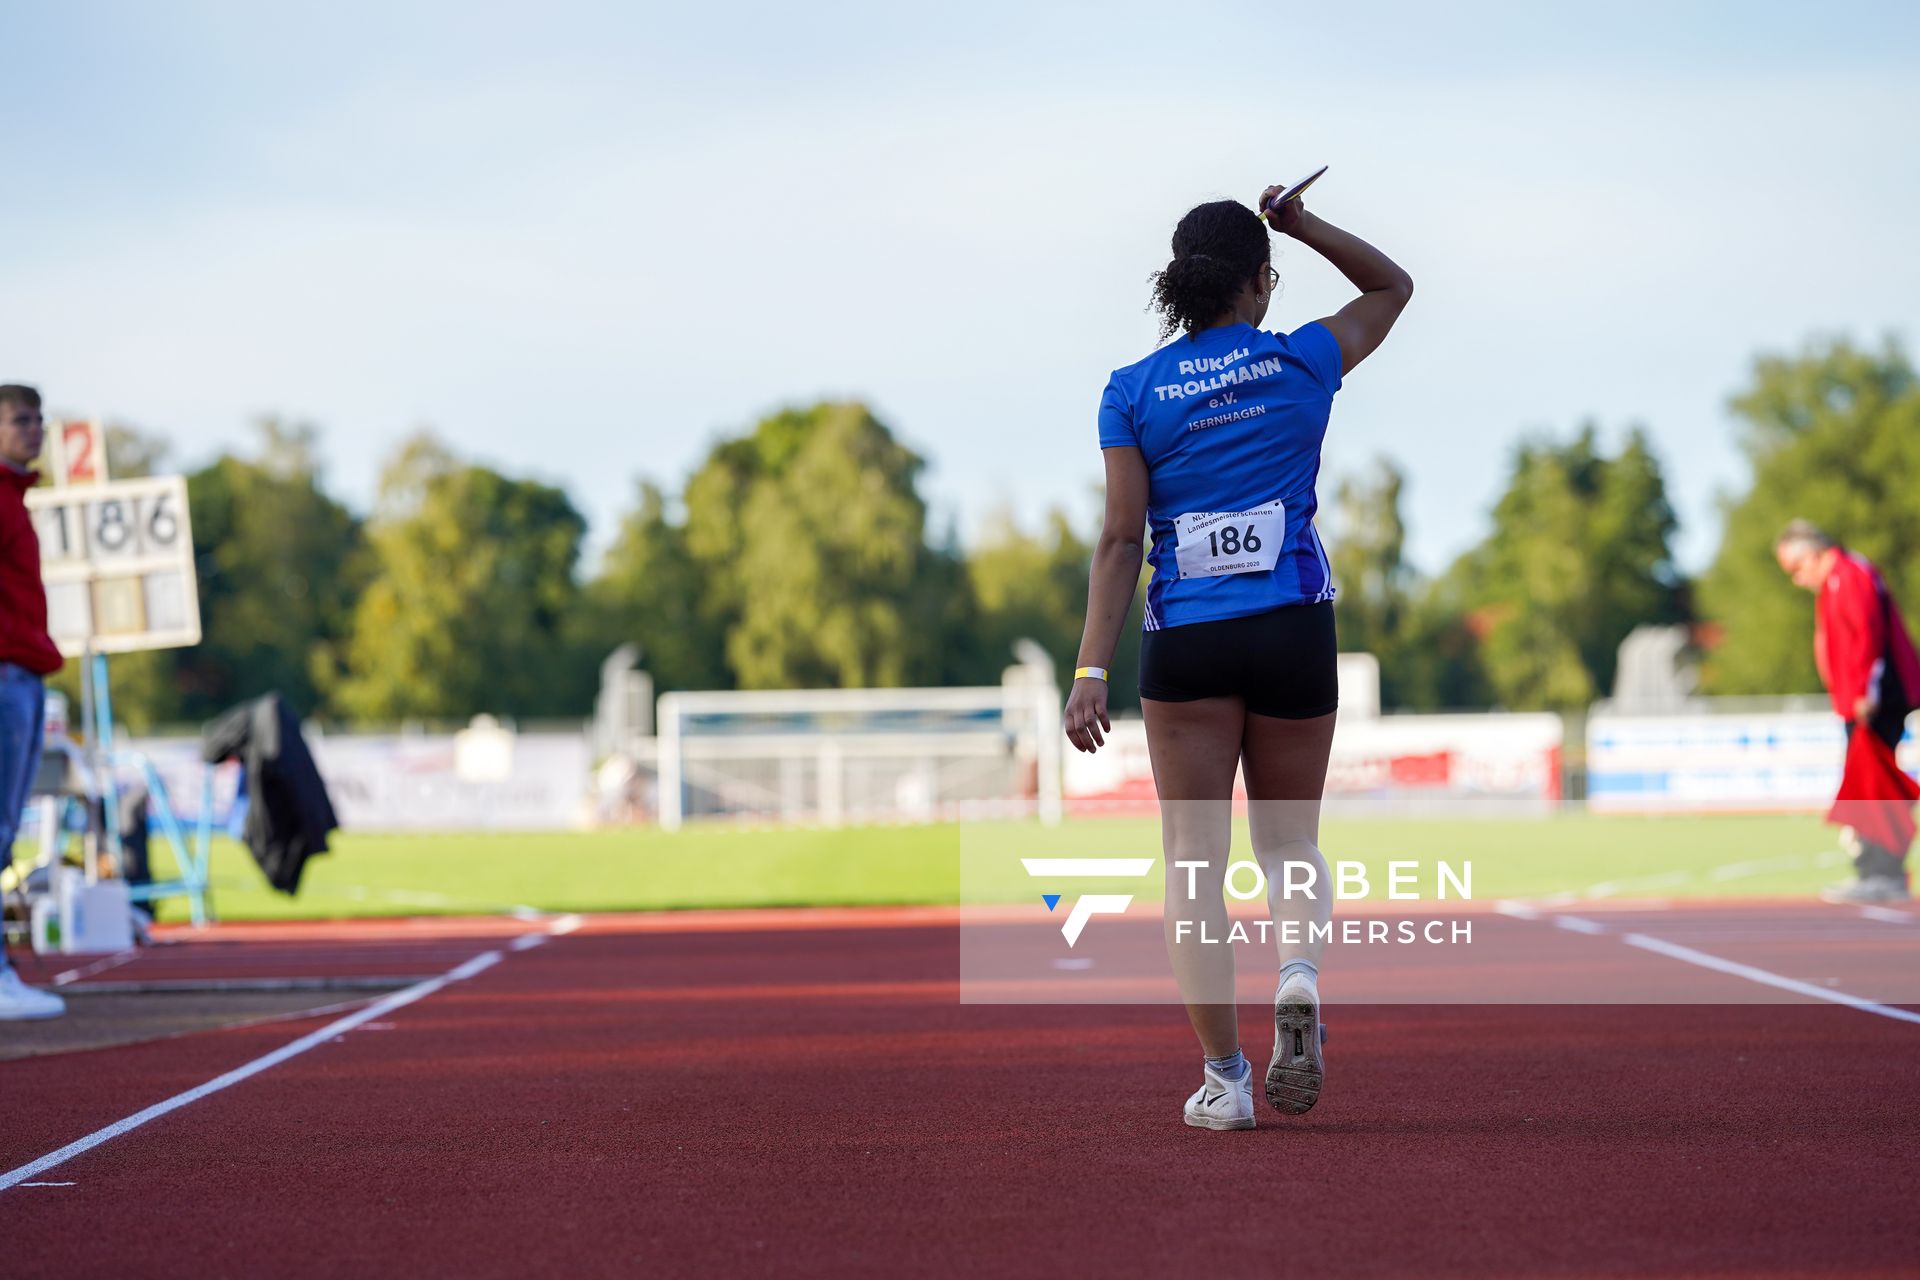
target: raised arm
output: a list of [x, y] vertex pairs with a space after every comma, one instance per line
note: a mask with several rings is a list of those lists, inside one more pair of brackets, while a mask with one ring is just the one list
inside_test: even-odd
[[[1138, 447], [1105, 447], [1106, 493], [1103, 527], [1092, 557], [1087, 614], [1075, 667], [1109, 668], [1138, 584], [1142, 560], [1149, 482], [1147, 463]], [[1064, 726], [1068, 737], [1079, 750], [1093, 752], [1104, 742], [1103, 731], [1110, 731], [1107, 681], [1090, 678], [1074, 680], [1064, 715]]]
[[[1374, 246], [1305, 210], [1297, 199], [1268, 214], [1269, 225], [1320, 253], [1362, 293], [1334, 315], [1321, 320], [1337, 340], [1342, 353], [1343, 377], [1380, 346], [1414, 293], [1410, 275]], [[1279, 190], [1270, 187], [1266, 200]]]

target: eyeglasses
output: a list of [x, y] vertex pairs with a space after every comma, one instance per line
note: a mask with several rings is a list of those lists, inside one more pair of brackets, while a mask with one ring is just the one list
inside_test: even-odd
[[1270, 292], [1277, 287], [1280, 281], [1280, 277], [1276, 269], [1269, 265], [1265, 268], [1267, 277], [1268, 291]]

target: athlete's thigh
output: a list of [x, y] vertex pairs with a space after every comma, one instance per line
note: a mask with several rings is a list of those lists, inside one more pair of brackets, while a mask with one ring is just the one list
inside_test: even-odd
[[1245, 718], [1241, 758], [1249, 801], [1249, 824], [1256, 847], [1269, 847], [1295, 838], [1317, 843], [1320, 803], [1324, 792], [1330, 749], [1337, 712], [1300, 720], [1249, 714]]
[[1237, 697], [1215, 697], [1184, 701], [1163, 701], [1143, 698], [1141, 703], [1156, 786], [1160, 801], [1230, 800], [1247, 717], [1242, 700]]

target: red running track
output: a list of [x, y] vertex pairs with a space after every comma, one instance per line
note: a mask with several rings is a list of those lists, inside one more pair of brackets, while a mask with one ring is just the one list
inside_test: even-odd
[[[952, 924], [937, 913], [751, 929], [752, 921], [597, 920], [93, 1149], [34, 1179], [73, 1184], [0, 1190], [1, 1255], [10, 1276], [667, 1275], [1653, 1275], [1658, 1276], [1915, 1275], [1920, 1249], [1908, 1231], [1920, 1143], [1920, 1026], [1825, 1005], [1594, 1007], [1332, 1007], [1328, 1092], [1310, 1115], [1224, 1135], [1184, 1128], [1177, 1111], [1198, 1077], [1191, 1037], [1177, 1008], [959, 1005]], [[6, 1171], [290, 1041], [319, 1023], [268, 1025], [7, 1064]], [[1267, 1013], [1245, 1010], [1250, 1050]]]

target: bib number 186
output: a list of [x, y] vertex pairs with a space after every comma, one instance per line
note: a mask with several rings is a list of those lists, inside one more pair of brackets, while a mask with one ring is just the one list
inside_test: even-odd
[[1276, 565], [1285, 529], [1284, 504], [1275, 502], [1244, 512], [1190, 512], [1176, 518], [1177, 558], [1181, 578], [1271, 571]]
[[1209, 555], [1213, 558], [1238, 556], [1243, 550], [1250, 555], [1258, 554], [1262, 545], [1254, 525], [1250, 523], [1246, 527], [1244, 533], [1230, 524], [1219, 530], [1209, 531]]

